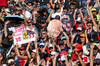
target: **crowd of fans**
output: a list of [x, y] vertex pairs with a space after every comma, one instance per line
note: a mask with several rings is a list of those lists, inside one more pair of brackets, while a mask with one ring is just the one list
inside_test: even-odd
[[[0, 0], [0, 66], [100, 66], [100, 22], [100, 5], [99, 0]], [[53, 19], [60, 20], [61, 22], [61, 17], [66, 14], [68, 14], [72, 15], [74, 20], [73, 23], [74, 24], [69, 31], [65, 31], [67, 30], [63, 27], [69, 25], [65, 23], [65, 25], [59, 28], [60, 32], [59, 36], [55, 37], [53, 36], [49, 36], [48, 33], [47, 27], [51, 20], [55, 20]], [[36, 40], [25, 44], [21, 44], [21, 46], [18, 45], [20, 44], [14, 44], [14, 42], [13, 35], [14, 37], [13, 29], [20, 26], [26, 26], [27, 28], [28, 29], [36, 33]], [[7, 16], [15, 16], [18, 15], [18, 17], [13, 17], [7, 18]], [[12, 45], [14, 47], [11, 49]], [[25, 19], [20, 19], [20, 18], [24, 18]], [[56, 35], [56, 32], [53, 33]], [[10, 54], [9, 52], [10, 50]]]

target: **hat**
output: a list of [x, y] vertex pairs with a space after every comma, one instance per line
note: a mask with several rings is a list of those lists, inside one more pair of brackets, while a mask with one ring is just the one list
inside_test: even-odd
[[29, 20], [28, 23], [32, 23], [32, 20]]
[[10, 11], [7, 7], [6, 12], [10, 12]]
[[36, 53], [36, 49], [35, 49], [33, 50], [31, 51], [35, 53]]
[[54, 45], [50, 44], [49, 43], [48, 48], [53, 48], [53, 46]]
[[60, 38], [62, 39], [60, 40], [66, 40], [66, 37], [64, 36]]
[[7, 56], [7, 60], [8, 59], [14, 58], [14, 56], [10, 54], [10, 55]]
[[58, 15], [56, 15], [55, 18], [56, 19], [60, 20], [60, 16]]
[[100, 64], [100, 59], [95, 59], [94, 62], [94, 64], [97, 64], [95, 63]]
[[90, 23], [92, 23], [92, 20], [87, 20], [87, 24]]
[[60, 57], [61, 62], [62, 61], [65, 61], [65, 56], [64, 55]]
[[61, 41], [60, 40], [59, 45], [64, 45], [64, 43], [65, 42]]
[[81, 13], [78, 11], [77, 11], [76, 15], [77, 13], [77, 15]]
[[14, 48], [12, 48], [11, 52], [15, 52]]
[[83, 47], [81, 44], [77, 44], [75, 48], [76, 51], [80, 51]]
[[79, 37], [86, 37], [84, 33], [83, 33], [79, 35], [81, 36]]
[[46, 60], [49, 60], [50, 58], [51, 57], [47, 57]]
[[45, 46], [45, 43], [40, 43], [39, 46]]
[[19, 48], [19, 50], [23, 50], [27, 49], [23, 46]]
[[83, 22], [82, 20], [80, 20], [76, 22], [80, 23], [84, 23]]
[[43, 19], [39, 22], [42, 23], [46, 23], [46, 21], [47, 20]]
[[82, 31], [82, 28], [80, 27], [78, 27], [76, 31]]
[[24, 23], [24, 21], [20, 21], [20, 24]]
[[56, 53], [58, 52], [53, 51], [49, 54], [54, 55], [58, 54]]
[[61, 50], [60, 56], [66, 55], [67, 53], [64, 49], [62, 52]]
[[91, 9], [92, 12], [96, 12], [97, 10], [94, 8]]

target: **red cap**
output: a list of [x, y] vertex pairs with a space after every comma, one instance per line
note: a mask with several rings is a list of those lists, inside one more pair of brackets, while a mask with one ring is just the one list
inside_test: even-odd
[[60, 56], [68, 54], [67, 53], [64, 49], [62, 52], [61, 50]]
[[30, 23], [32, 23], [32, 20], [27, 21]]
[[76, 51], [79, 51], [84, 48], [82, 46], [81, 44], [77, 44], [75, 48]]
[[51, 57], [47, 57], [46, 60], [49, 60], [50, 58]]
[[23, 46], [18, 49], [26, 50], [25, 49], [25, 47]]

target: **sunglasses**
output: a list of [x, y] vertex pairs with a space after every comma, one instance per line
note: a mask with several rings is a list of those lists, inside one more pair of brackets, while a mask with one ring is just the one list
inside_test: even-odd
[[30, 26], [32, 26], [32, 24], [27, 25]]
[[63, 46], [65, 44], [61, 44], [58, 46]]
[[23, 51], [23, 49], [19, 49], [19, 51]]
[[45, 34], [47, 33], [43, 33], [41, 34]]
[[79, 37], [82, 38], [86, 38], [84, 37]]
[[44, 48], [44, 46], [40, 46], [40, 48]]
[[86, 26], [90, 26], [92, 25], [88, 25]]
[[78, 32], [82, 32], [80, 30], [76, 30]]

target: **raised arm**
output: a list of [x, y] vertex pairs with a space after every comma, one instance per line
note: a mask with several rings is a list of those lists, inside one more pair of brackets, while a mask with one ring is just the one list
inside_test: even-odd
[[47, 48], [48, 42], [46, 42], [44, 47], [42, 51], [42, 52], [46, 54], [45, 50], [46, 46]]
[[32, 12], [33, 19], [33, 23], [36, 24], [36, 16], [37, 12], [38, 11], [34, 10]]
[[57, 55], [58, 57], [59, 53], [57, 53], [54, 58], [53, 61], [53, 66], [57, 66], [56, 63]]
[[92, 0], [88, 0], [87, 3], [87, 12], [90, 17], [89, 7], [89, 4], [91, 1]]
[[91, 44], [90, 49], [91, 47], [90, 56], [90, 66], [93, 66], [93, 52], [94, 44]]
[[15, 47], [15, 52], [18, 58], [21, 58], [25, 60], [28, 60], [28, 56], [24, 56], [20, 55], [18, 48], [18, 42]]
[[27, 54], [29, 58], [30, 60], [31, 58], [31, 56], [29, 52], [29, 49], [31, 42], [29, 42], [26, 49]]
[[76, 50], [75, 53], [77, 55], [80, 62], [82, 66], [86, 66], [85, 63], [78, 54]]
[[7, 25], [10, 21], [8, 19], [5, 23], [4, 28], [4, 34], [6, 38], [8, 36], [7, 29]]
[[39, 57], [38, 46], [37, 45], [37, 41], [34, 41], [36, 51], [37, 55], [37, 57]]
[[76, 19], [76, 17], [77, 7], [74, 12], [73, 18], [74, 18], [75, 21]]
[[31, 10], [35, 9], [29, 6], [25, 3], [23, 1], [23, 4]]
[[51, 4], [52, 8], [55, 8], [55, 6], [52, 2], [52, 0], [50, 0], [49, 3]]
[[[100, 24], [100, 15], [99, 17], [98, 28], [98, 32], [100, 32], [100, 28], [99, 30]], [[98, 4], [99, 10], [99, 16], [100, 14], [100, 3]]]
[[0, 14], [0, 19], [4, 22], [4, 18], [1, 17], [2, 15], [2, 11]]
[[93, 25], [95, 28], [96, 31], [97, 29], [97, 25], [93, 17], [93, 15], [90, 9], [89, 13], [90, 11], [90, 15], [92, 19]]
[[85, 20], [82, 12], [81, 11], [81, 7], [79, 10], [83, 23], [85, 23]]
[[54, 14], [54, 10], [52, 10], [48, 17], [48, 18], [46, 22], [49, 23], [51, 20], [51, 16], [53, 12]]
[[23, 10], [22, 13], [24, 17], [24, 21], [26, 26], [28, 26], [28, 25], [25, 15], [25, 10]]

